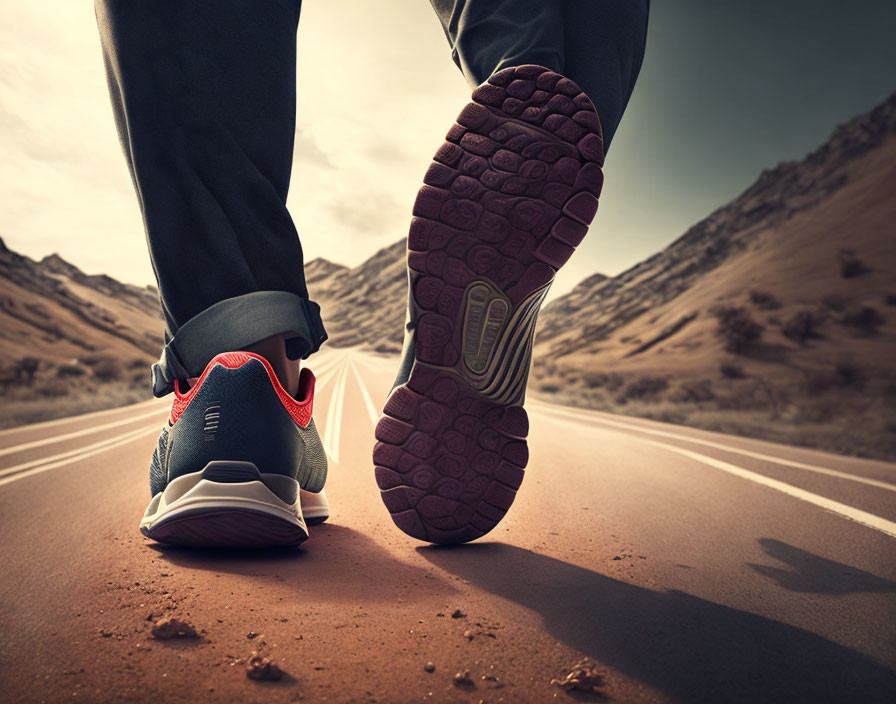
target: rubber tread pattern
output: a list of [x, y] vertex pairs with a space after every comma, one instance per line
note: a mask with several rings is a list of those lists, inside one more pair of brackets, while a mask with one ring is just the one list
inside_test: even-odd
[[[502, 292], [516, 311], [537, 290], [546, 287], [583, 238], [596, 211], [603, 180], [603, 151], [599, 120], [591, 102], [573, 81], [542, 67], [529, 65], [503, 69], [474, 91], [472, 101], [461, 112], [435, 156], [416, 199], [408, 239], [408, 258], [411, 314], [414, 321], [414, 363], [407, 381], [392, 391], [376, 429], [375, 474], [385, 504], [398, 528], [418, 539], [441, 544], [463, 543], [486, 534], [502, 519], [515, 498], [528, 458], [528, 418], [521, 405], [503, 403], [471, 386], [463, 359], [464, 293], [476, 281], [484, 282]], [[516, 370], [525, 386], [529, 360], [525, 358], [525, 370]]]

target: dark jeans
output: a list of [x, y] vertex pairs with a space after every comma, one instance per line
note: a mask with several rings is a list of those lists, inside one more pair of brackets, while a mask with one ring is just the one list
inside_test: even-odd
[[[271, 335], [286, 334], [288, 355], [294, 359], [308, 357], [326, 339], [317, 304], [310, 301], [303, 274], [303, 257], [298, 235], [285, 205], [291, 169], [295, 124], [295, 51], [301, 0], [96, 0], [96, 9], [114, 115], [141, 208], [166, 325], [166, 344], [159, 362], [153, 366], [153, 391], [158, 397], [172, 391], [174, 379], [198, 376], [215, 353], [244, 348]], [[500, 68], [533, 62], [570, 77], [593, 99], [602, 123], [605, 147], [609, 144], [633, 88], [643, 57], [649, 0], [431, 0], [451, 45], [453, 58], [471, 84], [478, 85]]]

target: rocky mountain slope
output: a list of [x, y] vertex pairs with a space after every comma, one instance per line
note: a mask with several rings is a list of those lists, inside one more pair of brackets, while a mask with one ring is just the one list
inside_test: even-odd
[[39, 262], [11, 251], [0, 239], [0, 359], [9, 362], [28, 355], [53, 363], [63, 363], [98, 354], [109, 354], [128, 360], [148, 362], [157, 358], [164, 327], [160, 314], [157, 294], [154, 288], [123, 284], [106, 275], [87, 275], [57, 255], [47, 256]]
[[[800, 162], [785, 163], [764, 172], [742, 195], [696, 224], [667, 248], [616, 277], [594, 276], [580, 283], [574, 291], [550, 304], [543, 314], [537, 343], [543, 354], [562, 357], [579, 354], [593, 355], [622, 368], [650, 366], [633, 357], [653, 358], [699, 336], [693, 329], [713, 325], [712, 304], [750, 304], [750, 292], [765, 291], [779, 299], [778, 319], [802, 306], [810, 306], [833, 294], [845, 296], [844, 305], [883, 305], [880, 294], [893, 281], [896, 246], [896, 198], [896, 95], [876, 109], [837, 129], [829, 141]], [[840, 271], [852, 261], [855, 268], [851, 276]], [[771, 333], [776, 342], [794, 347]], [[682, 365], [691, 365], [682, 354]]]
[[784, 163], [766, 172], [738, 198], [715, 211], [658, 254], [615, 277], [592, 276], [544, 309], [536, 341], [536, 368], [530, 388], [566, 402], [840, 451], [896, 459], [896, 232], [896, 99], [895, 95], [876, 108], [838, 128], [826, 143], [799, 162]]
[[384, 352], [396, 352], [400, 350], [403, 337], [407, 297], [407, 275], [405, 265], [405, 240], [401, 240], [375, 254], [359, 266], [352, 269], [319, 258], [306, 263], [305, 271], [310, 297], [321, 305], [321, 311], [329, 338], [327, 344], [339, 347], [359, 345]]
[[11, 251], [0, 239], [0, 416], [0, 427], [41, 420], [116, 406], [150, 398], [148, 364], [157, 358], [163, 339], [163, 324], [155, 288], [125, 285], [106, 275], [88, 275], [55, 254], [36, 261]]

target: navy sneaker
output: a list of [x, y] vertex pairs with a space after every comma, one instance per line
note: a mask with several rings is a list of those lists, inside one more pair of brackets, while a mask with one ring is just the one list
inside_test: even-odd
[[268, 360], [250, 352], [228, 352], [214, 357], [192, 388], [183, 391], [179, 380], [169, 419], [161, 434], [149, 468], [152, 499], [139, 526], [144, 535], [160, 542], [181, 545], [230, 548], [250, 548], [300, 545], [308, 536], [307, 524], [323, 522], [330, 514], [323, 488], [327, 477], [327, 460], [312, 418], [315, 377], [307, 367], [301, 370], [298, 396], [292, 397], [279, 382]]

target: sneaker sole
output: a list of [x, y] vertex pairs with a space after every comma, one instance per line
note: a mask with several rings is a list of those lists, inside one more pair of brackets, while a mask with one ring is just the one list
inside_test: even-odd
[[[147, 537], [166, 544], [196, 547], [235, 549], [253, 549], [269, 547], [295, 547], [308, 539], [308, 529], [303, 513], [298, 484], [294, 479], [281, 475], [261, 474], [251, 462], [211, 462], [203, 471], [187, 474], [172, 480], [164, 490], [153, 497], [140, 524], [140, 530]], [[313, 495], [316, 504], [311, 507], [319, 523], [330, 515], [325, 496]]]
[[330, 510], [327, 498], [324, 489], [317, 493], [313, 493], [300, 489], [300, 503], [303, 516], [308, 526], [322, 524], [330, 518]]
[[596, 211], [602, 183], [603, 152], [598, 117], [589, 99], [572, 81], [536, 65], [502, 70], [477, 89], [436, 154], [416, 200], [408, 239], [411, 305], [417, 321], [415, 359], [408, 381], [392, 391], [378, 425], [373, 456], [380, 493], [396, 525], [410, 536], [433, 543], [456, 544], [479, 538], [497, 525], [512, 504], [528, 461], [528, 420], [523, 403], [538, 310], [555, 275], [584, 237]]

